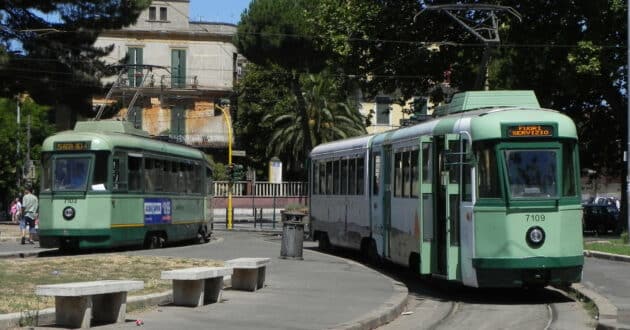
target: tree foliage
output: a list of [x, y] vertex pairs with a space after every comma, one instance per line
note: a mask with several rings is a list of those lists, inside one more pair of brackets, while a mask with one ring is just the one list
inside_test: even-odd
[[0, 96], [8, 97], [27, 91], [38, 103], [51, 105], [62, 104], [84, 111], [89, 109], [89, 96], [101, 90], [100, 77], [110, 74], [101, 58], [109, 53], [111, 48], [98, 48], [93, 45], [100, 32], [106, 29], [117, 29], [134, 23], [142, 10], [148, 7], [150, 0], [66, 0], [62, 1], [36, 0], [24, 1], [8, 0], [0, 3], [0, 21], [2, 25], [0, 34]]
[[[30, 130], [31, 134], [30, 145], [30, 157], [34, 162], [36, 166], [40, 163], [41, 149], [41, 144], [46, 137], [53, 133], [53, 127], [48, 123], [47, 119], [49, 108], [37, 104], [29, 97], [23, 97], [19, 100], [21, 113], [21, 125], [17, 126], [17, 104], [18, 100], [14, 99], [0, 98], [0, 124], [3, 128], [0, 132], [0, 144], [5, 146], [5, 151], [0, 154], [0, 195], [0, 201], [4, 202], [16, 196], [21, 192], [20, 188], [16, 184], [24, 166], [28, 149], [27, 142], [27, 131], [28, 119], [30, 115]], [[20, 147], [18, 153], [17, 144], [18, 139]]]

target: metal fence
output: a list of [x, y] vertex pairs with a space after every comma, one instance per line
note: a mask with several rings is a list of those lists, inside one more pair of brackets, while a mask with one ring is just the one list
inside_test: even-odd
[[[289, 197], [308, 196], [308, 182], [286, 182], [278, 183], [243, 181], [238, 181], [233, 183], [232, 188], [232, 196], [246, 196], [267, 197]], [[229, 181], [214, 181], [214, 197], [225, 197], [228, 195], [229, 187]]]

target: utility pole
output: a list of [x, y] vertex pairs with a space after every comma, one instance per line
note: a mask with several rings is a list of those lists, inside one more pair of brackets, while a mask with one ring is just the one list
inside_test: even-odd
[[31, 115], [29, 114], [27, 118], [27, 135], [26, 139], [27, 147], [25, 166], [25, 170], [23, 171], [27, 184], [31, 184], [32, 176], [32, 170], [33, 166], [32, 165], [30, 144], [31, 136]]
[[[228, 133], [228, 167], [232, 167], [232, 126], [230, 114], [229, 109], [227, 109], [222, 106], [215, 103], [215, 108], [219, 109], [223, 114], [224, 120], [226, 124]], [[227, 226], [227, 230], [232, 230], [233, 218], [232, 214], [233, 210], [232, 201], [233, 179], [229, 178], [228, 189], [228, 201], [226, 218]]]
[[625, 154], [626, 168], [626, 192], [625, 196], [626, 200], [626, 208], [625, 212], [627, 219], [627, 231], [630, 232], [630, 95], [628, 94], [630, 91], [630, 4], [627, 7], [627, 43], [626, 47], [627, 51], [627, 60], [626, 87], [627, 115], [627, 150]]
[[19, 162], [20, 156], [20, 124], [21, 118], [20, 120], [21, 115], [20, 102], [20, 97], [19, 93], [16, 97], [16, 126], [17, 130], [16, 135], [16, 168], [17, 184], [18, 190], [21, 185], [21, 178], [22, 174], [20, 172]]

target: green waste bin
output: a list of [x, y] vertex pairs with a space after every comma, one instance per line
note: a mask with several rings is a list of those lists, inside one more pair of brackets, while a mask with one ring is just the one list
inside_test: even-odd
[[282, 220], [283, 226], [281, 250], [280, 257], [284, 259], [292, 259], [303, 260], [303, 250], [304, 228], [303, 218], [307, 215], [303, 213], [295, 212], [282, 212]]

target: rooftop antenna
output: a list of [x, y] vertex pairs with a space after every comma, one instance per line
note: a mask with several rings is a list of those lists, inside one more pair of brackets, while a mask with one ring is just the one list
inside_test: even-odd
[[484, 43], [485, 47], [481, 65], [475, 84], [475, 89], [479, 90], [484, 86], [487, 91], [489, 87], [487, 81], [487, 68], [491, 55], [493, 49], [500, 44], [500, 39], [498, 31], [498, 22], [497, 13], [506, 12], [515, 17], [522, 23], [522, 17], [519, 12], [511, 7], [498, 5], [484, 4], [449, 4], [445, 5], [440, 5], [428, 6], [423, 9], [414, 16], [414, 22], [419, 15], [427, 11], [437, 11], [445, 13], [467, 30], [478, 39]]

